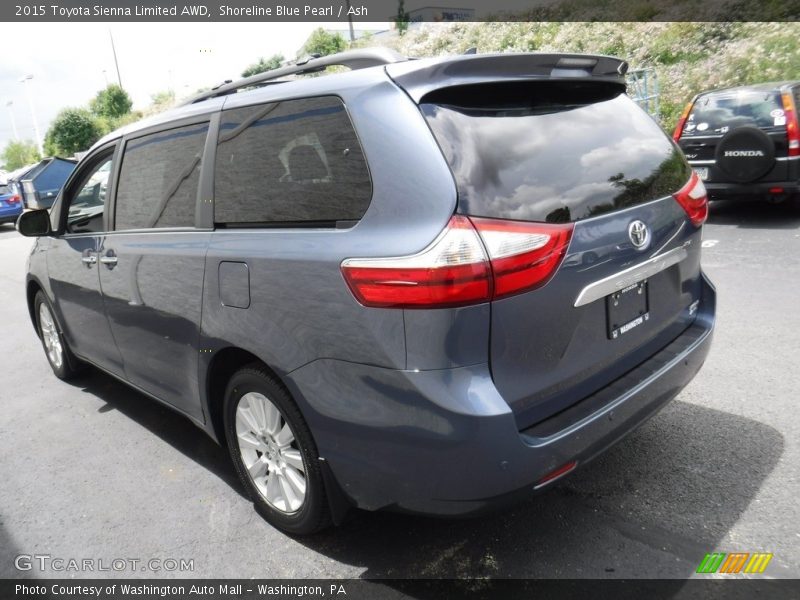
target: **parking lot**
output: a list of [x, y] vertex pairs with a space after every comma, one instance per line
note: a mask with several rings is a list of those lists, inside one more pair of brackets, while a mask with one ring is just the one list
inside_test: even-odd
[[800, 213], [788, 207], [754, 203], [714, 204], [704, 234], [704, 266], [718, 290], [718, 321], [712, 353], [698, 377], [660, 414], [592, 464], [516, 509], [475, 520], [438, 520], [404, 515], [356, 513], [342, 526], [309, 538], [291, 538], [273, 529], [256, 514], [244, 496], [226, 453], [186, 420], [103, 374], [91, 370], [69, 385], [53, 377], [30, 323], [24, 297], [24, 263], [31, 241], [19, 236], [10, 225], [0, 226], [0, 406], [0, 577], [52, 577], [57, 573], [14, 570], [17, 554], [45, 554], [66, 559], [192, 559], [193, 572], [158, 571], [147, 575], [214, 577], [547, 577], [611, 577], [684, 578], [692, 575], [706, 552], [773, 552], [766, 577], [800, 577], [800, 419], [798, 407], [800, 359]]

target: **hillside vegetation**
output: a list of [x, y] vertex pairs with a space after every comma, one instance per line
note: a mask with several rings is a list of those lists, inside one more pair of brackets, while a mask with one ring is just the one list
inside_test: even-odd
[[426, 24], [410, 29], [403, 37], [393, 34], [362, 40], [357, 45], [387, 45], [409, 56], [431, 56], [462, 53], [471, 47], [477, 47], [478, 52], [581, 52], [613, 55], [626, 59], [633, 69], [651, 67], [656, 70], [661, 90], [660, 120], [664, 128], [671, 132], [684, 105], [699, 91], [742, 84], [800, 78], [800, 23], [773, 23], [599, 22], [491, 22], [473, 23]]

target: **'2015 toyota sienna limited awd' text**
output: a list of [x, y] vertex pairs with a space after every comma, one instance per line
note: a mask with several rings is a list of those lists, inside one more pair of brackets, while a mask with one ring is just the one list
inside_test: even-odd
[[[88, 362], [184, 414], [229, 449], [238, 474], [262, 516], [286, 531], [306, 534], [340, 519], [349, 506], [444, 515], [471, 514], [543, 488], [610, 446], [664, 406], [694, 377], [709, 351], [716, 293], [700, 269], [701, 228], [707, 213], [705, 189], [673, 141], [625, 93], [625, 62], [602, 56], [543, 54], [479, 55], [410, 61], [387, 50], [361, 50], [304, 62], [219, 87], [185, 105], [113, 133], [96, 144], [72, 174], [51, 212], [29, 211], [17, 222], [20, 233], [38, 236], [29, 260], [26, 301], [54, 374], [64, 379]], [[353, 70], [324, 77], [285, 79], [337, 63]]]

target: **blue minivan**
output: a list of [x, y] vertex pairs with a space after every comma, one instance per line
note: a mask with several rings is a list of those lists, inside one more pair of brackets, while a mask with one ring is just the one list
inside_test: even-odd
[[[536, 493], [583, 465], [656, 413], [696, 375], [708, 353], [714, 324], [715, 290], [701, 270], [701, 233], [708, 212], [705, 188], [671, 138], [626, 95], [626, 63], [613, 57], [564, 54], [478, 55], [409, 60], [389, 50], [359, 50], [302, 62], [219, 87], [180, 107], [114, 132], [97, 143], [73, 172], [50, 212], [30, 211], [17, 221], [20, 234], [38, 236], [29, 260], [26, 289], [31, 319], [55, 375], [66, 380], [89, 363], [186, 416], [229, 450], [236, 470], [259, 512], [275, 526], [293, 533], [310, 533], [341, 520], [350, 507], [441, 515], [471, 515]], [[324, 77], [297, 78], [334, 65], [352, 69]]]

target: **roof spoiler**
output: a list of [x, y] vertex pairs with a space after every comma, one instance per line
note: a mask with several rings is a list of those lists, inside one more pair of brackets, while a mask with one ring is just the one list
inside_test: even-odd
[[600, 55], [529, 53], [508, 53], [504, 54], [482, 54], [410, 61], [387, 66], [387, 74], [418, 103], [429, 92], [448, 87], [503, 81], [550, 80], [584, 80], [601, 81], [626, 86], [626, 76], [629, 64], [620, 58]]
[[406, 61], [406, 57], [388, 48], [371, 48], [367, 49], [352, 50], [322, 57], [306, 57], [293, 64], [264, 72], [232, 82], [228, 81], [187, 101], [183, 105], [193, 104], [211, 98], [227, 95], [235, 92], [239, 89], [269, 83], [277, 83], [277, 79], [292, 75], [306, 74], [323, 71], [332, 66], [344, 66], [354, 70]]

